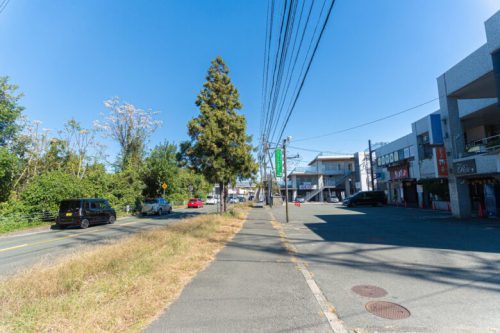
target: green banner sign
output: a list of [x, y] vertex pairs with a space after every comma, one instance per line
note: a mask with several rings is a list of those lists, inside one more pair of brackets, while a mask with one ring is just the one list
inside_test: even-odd
[[282, 149], [278, 148], [275, 151], [275, 163], [276, 177], [282, 177], [283, 175], [283, 166]]

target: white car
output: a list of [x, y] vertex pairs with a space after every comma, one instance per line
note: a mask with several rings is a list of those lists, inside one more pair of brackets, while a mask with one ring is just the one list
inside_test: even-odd
[[142, 215], [150, 215], [154, 214], [157, 215], [161, 215], [164, 213], [170, 214], [172, 211], [172, 205], [166, 200], [162, 198], [155, 198], [153, 199], [147, 199], [143, 204], [141, 210]]
[[238, 198], [236, 197], [230, 197], [228, 201], [230, 204], [235, 204], [240, 202]]
[[207, 195], [207, 200], [205, 200], [205, 204], [210, 205], [215, 205], [219, 203], [219, 198], [215, 197], [212, 195]]
[[206, 199], [205, 204], [210, 205], [214, 205], [218, 203], [218, 198], [214, 197], [215, 196], [208, 195]]

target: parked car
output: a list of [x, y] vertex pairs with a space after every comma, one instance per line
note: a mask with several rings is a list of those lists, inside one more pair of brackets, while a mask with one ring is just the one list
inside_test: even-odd
[[172, 211], [172, 206], [168, 201], [163, 198], [152, 198], [154, 199], [149, 199], [145, 200], [142, 206], [141, 211], [142, 215], [159, 215], [159, 216], [166, 212], [166, 213], [170, 214]]
[[239, 196], [238, 198], [239, 202], [246, 202], [247, 201], [245, 197], [243, 196]]
[[206, 200], [205, 203], [205, 204], [210, 205], [214, 205], [218, 203], [218, 198], [214, 197], [215, 196], [208, 195]]
[[253, 195], [249, 195], [248, 199], [249, 201], [253, 201], [255, 198], [255, 196]]
[[363, 192], [358, 192], [344, 200], [343, 204], [344, 206], [353, 207], [360, 205], [370, 205], [374, 206], [381, 205], [387, 205], [387, 197], [383, 191], [361, 191]]
[[238, 198], [236, 197], [229, 197], [228, 202], [228, 203], [233, 204], [239, 203], [240, 202]]
[[327, 202], [332, 203], [338, 203], [339, 201], [338, 197], [334, 196], [332, 196], [328, 198], [327, 201]]
[[189, 200], [188, 204], [188, 208], [203, 208], [204, 204], [203, 201], [197, 198], [193, 198]]
[[56, 224], [61, 230], [69, 226], [79, 226], [84, 229], [93, 224], [104, 223], [113, 224], [116, 220], [116, 213], [107, 200], [97, 198], [89, 199], [85, 199], [74, 199], [64, 200], [60, 202], [58, 214], [56, 218]]
[[295, 202], [299, 203], [303, 203], [305, 202], [305, 198], [304, 197], [300, 197], [298, 196], [295, 198]]

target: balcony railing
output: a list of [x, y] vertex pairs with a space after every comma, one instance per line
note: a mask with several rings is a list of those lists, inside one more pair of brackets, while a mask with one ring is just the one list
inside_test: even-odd
[[335, 169], [319, 168], [313, 166], [311, 167], [298, 167], [293, 170], [292, 173], [310, 174], [313, 175], [321, 174], [326, 175], [347, 175], [352, 173], [352, 171], [350, 170], [340, 169], [342, 170]]
[[500, 134], [498, 135], [492, 136], [484, 138], [479, 140], [473, 141], [467, 144], [465, 149], [467, 154], [475, 154], [486, 153], [490, 151], [492, 151], [500, 149]]

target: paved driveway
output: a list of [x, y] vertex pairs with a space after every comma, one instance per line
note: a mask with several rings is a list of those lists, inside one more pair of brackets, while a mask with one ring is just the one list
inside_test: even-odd
[[[289, 240], [296, 246], [300, 258], [307, 263], [318, 284], [348, 328], [366, 332], [500, 332], [500, 220], [457, 221], [446, 213], [422, 210], [386, 207], [344, 208], [335, 204], [320, 205], [304, 205], [290, 208], [291, 221], [285, 228]], [[410, 310], [410, 317], [398, 320], [383, 319], [368, 312], [364, 306], [371, 301], [386, 301], [399, 304]], [[350, 289], [358, 285], [372, 285], [385, 289], [388, 294], [380, 298], [359, 296]], [[282, 221], [284, 215], [284, 207], [273, 208], [274, 215]]]

